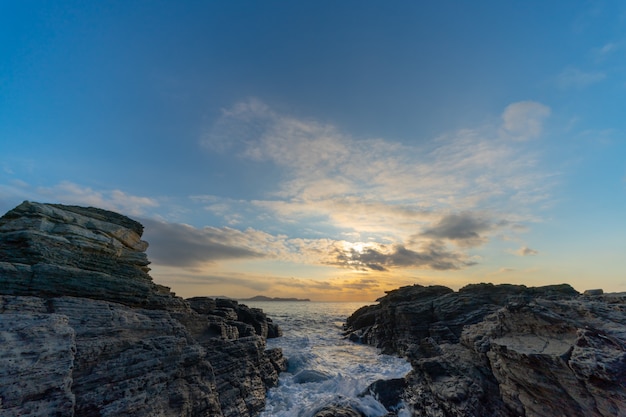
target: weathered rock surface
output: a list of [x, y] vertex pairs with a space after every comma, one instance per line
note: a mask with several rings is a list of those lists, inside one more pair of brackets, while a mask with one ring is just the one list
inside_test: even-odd
[[99, 209], [25, 202], [0, 218], [0, 416], [192, 416], [245, 417], [257, 415], [264, 406], [266, 389], [277, 383], [278, 373], [286, 367], [280, 350], [265, 350], [265, 338], [279, 335], [280, 331], [263, 312], [232, 301], [203, 298], [184, 300], [153, 282], [148, 274], [147, 243], [141, 240], [142, 225], [126, 217]]
[[348, 318], [346, 327], [352, 340], [374, 345], [386, 352], [407, 356], [414, 370], [406, 377], [406, 385], [401, 396], [416, 416], [492, 416], [496, 417], [595, 416], [626, 416], [626, 294], [608, 294], [598, 291], [582, 296], [567, 284], [534, 288], [511, 285], [478, 284], [468, 286], [456, 292], [441, 286], [411, 286], [392, 291], [379, 300], [379, 304], [362, 308]]

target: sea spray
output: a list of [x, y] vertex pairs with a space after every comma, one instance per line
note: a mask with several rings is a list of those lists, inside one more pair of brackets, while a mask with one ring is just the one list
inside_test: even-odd
[[[265, 410], [260, 417], [310, 417], [314, 411], [330, 404], [352, 406], [369, 417], [380, 417], [388, 412], [372, 395], [364, 395], [369, 385], [378, 380], [386, 380], [404, 377], [411, 369], [410, 364], [403, 359], [387, 355], [381, 355], [375, 348], [350, 342], [342, 334], [342, 327], [346, 318], [363, 304], [357, 303], [278, 302], [247, 302], [248, 306], [261, 308], [282, 328], [284, 337], [268, 340], [268, 348], [281, 347], [288, 360], [288, 371], [281, 374], [279, 385], [269, 390]], [[399, 409], [399, 416], [409, 416], [408, 412]]]

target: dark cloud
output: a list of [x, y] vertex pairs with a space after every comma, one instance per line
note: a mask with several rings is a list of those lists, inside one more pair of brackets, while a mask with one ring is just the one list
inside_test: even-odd
[[264, 254], [247, 247], [240, 231], [227, 228], [210, 228], [198, 229], [185, 225], [160, 222], [144, 218], [141, 222], [145, 225], [144, 237], [150, 244], [148, 251], [149, 257], [153, 262], [166, 266], [191, 267], [222, 260], [245, 258], [261, 258]]
[[369, 269], [373, 270], [380, 271], [384, 271], [387, 269], [381, 265], [373, 263], [369, 263], [366, 265]]
[[440, 270], [454, 270], [473, 265], [476, 263], [467, 260], [464, 254], [449, 251], [442, 243], [433, 241], [426, 244], [419, 250], [411, 250], [402, 245], [394, 245], [387, 251], [369, 248], [359, 251], [354, 249], [342, 251], [336, 249], [334, 260], [330, 263], [336, 266], [360, 270], [386, 271], [392, 268], [426, 268]]
[[465, 212], [463, 213], [446, 215], [436, 224], [418, 236], [439, 239], [446, 239], [451, 240], [460, 246], [467, 247], [477, 246], [485, 243], [488, 239], [480, 234], [493, 229], [494, 224], [471, 213]]

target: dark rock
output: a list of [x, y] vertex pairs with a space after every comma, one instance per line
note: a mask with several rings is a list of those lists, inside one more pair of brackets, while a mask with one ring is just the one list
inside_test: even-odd
[[281, 332], [263, 312], [231, 301], [196, 298], [186, 301], [154, 282], [148, 274], [147, 243], [141, 240], [142, 225], [124, 216], [99, 209], [25, 202], [0, 219], [0, 408], [3, 415], [58, 416], [85, 415], [180, 416], [253, 417], [264, 407], [266, 390], [278, 382], [278, 373], [286, 369], [286, 362], [279, 349], [266, 350], [265, 339]]
[[387, 410], [392, 410], [397, 408], [402, 400], [402, 396], [407, 386], [407, 381], [403, 378], [397, 378], [399, 379], [385, 380], [379, 380], [371, 384], [365, 392], [360, 396], [370, 395], [374, 396]]
[[406, 287], [391, 291], [375, 305], [358, 310], [346, 321], [346, 330], [351, 339], [375, 345], [387, 352], [407, 356], [414, 370], [406, 377], [407, 384], [400, 395], [416, 415], [425, 416], [545, 416], [559, 415], [578, 416], [626, 416], [626, 294], [602, 294], [591, 297], [581, 295], [570, 286], [565, 284], [533, 288], [517, 285], [476, 284], [467, 286], [456, 292], [440, 287]]

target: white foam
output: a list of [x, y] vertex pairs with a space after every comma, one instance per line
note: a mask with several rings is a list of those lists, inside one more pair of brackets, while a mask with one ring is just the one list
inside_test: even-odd
[[[383, 405], [370, 395], [361, 396], [369, 385], [380, 379], [385, 380], [404, 377], [411, 369], [410, 363], [403, 359], [381, 354], [373, 347], [356, 344], [343, 337], [341, 326], [347, 316], [357, 309], [360, 305], [332, 303], [255, 303], [254, 306], [262, 308], [283, 330], [284, 337], [268, 340], [268, 347], [281, 347], [289, 363], [288, 371], [281, 374], [278, 386], [273, 388], [268, 392], [266, 409], [259, 417], [310, 417], [315, 410], [330, 404], [351, 405], [369, 417], [380, 417], [387, 413]], [[323, 376], [303, 383], [301, 378], [293, 378], [298, 374], [302, 376], [304, 371], [311, 375]], [[399, 416], [409, 416], [408, 412], [399, 409]]]

